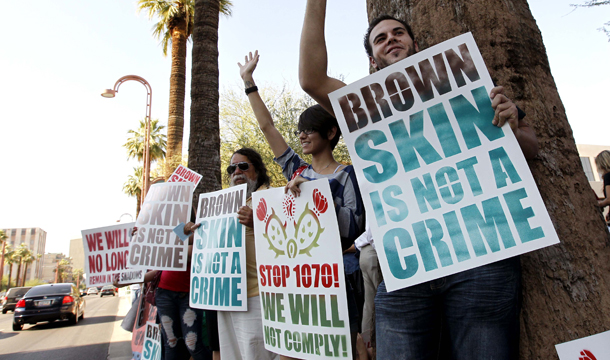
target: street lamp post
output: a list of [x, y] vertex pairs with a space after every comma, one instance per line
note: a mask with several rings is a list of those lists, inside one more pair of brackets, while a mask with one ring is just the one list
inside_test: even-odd
[[113, 89], [107, 89], [102, 92], [101, 96], [108, 98], [111, 98], [115, 97], [121, 84], [127, 81], [133, 80], [139, 82], [145, 86], [147, 90], [146, 117], [146, 124], [144, 154], [144, 171], [142, 184], [141, 206], [143, 203], [150, 185], [150, 143], [151, 113], [152, 89], [149, 83], [142, 77], [134, 75], [128, 75], [120, 78], [115, 84]]

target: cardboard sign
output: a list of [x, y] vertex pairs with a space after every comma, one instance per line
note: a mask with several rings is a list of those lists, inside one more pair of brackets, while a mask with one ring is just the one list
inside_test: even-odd
[[196, 222], [201, 225], [195, 232], [191, 263], [190, 306], [196, 308], [231, 311], [247, 311], [246, 249], [245, 226], [238, 222], [237, 211], [246, 204], [246, 183], [215, 192], [200, 195]]
[[85, 277], [87, 287], [99, 286], [112, 284], [116, 277], [120, 277], [123, 272], [129, 273], [132, 270], [127, 270], [127, 266], [129, 250], [129, 243], [134, 223], [125, 223], [116, 225], [86, 230], [81, 230], [82, 235], [85, 259]]
[[277, 188], [253, 193], [254, 224], [260, 296], [265, 348], [275, 353], [296, 358], [317, 359], [351, 359], [350, 327], [347, 306], [346, 289], [340, 235], [328, 180], [323, 179], [300, 184], [301, 195], [296, 198], [284, 192], [284, 188]]
[[142, 348], [141, 359], [144, 360], [160, 360], [162, 348], [161, 347], [161, 331], [159, 325], [155, 323], [151, 322], [147, 322], [143, 346]]
[[123, 271], [119, 274], [118, 281], [119, 284], [129, 284], [140, 283], [144, 282], [145, 270], [141, 269], [128, 269]]
[[610, 360], [610, 331], [606, 331], [598, 334], [556, 345], [555, 346], [560, 360]]
[[166, 182], [188, 182], [193, 183], [196, 187], [200, 181], [202, 177], [201, 175], [187, 168], [182, 165], [179, 165], [174, 172]]
[[129, 267], [139, 269], [166, 270], [183, 271], [187, 269], [188, 242], [182, 240], [172, 231], [179, 223], [187, 222], [191, 214], [193, 184], [184, 182], [154, 184], [150, 188], [135, 224], [138, 229], [130, 244]]
[[460, 272], [558, 243], [558, 238], [517, 141], [508, 124], [501, 128], [492, 124], [494, 113], [489, 96], [493, 84], [472, 35], [468, 33], [429, 48], [336, 91], [329, 95], [355, 169], [387, 289], [391, 291]]

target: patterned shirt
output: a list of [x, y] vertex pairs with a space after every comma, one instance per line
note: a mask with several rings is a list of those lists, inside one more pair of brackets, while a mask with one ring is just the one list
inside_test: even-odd
[[350, 247], [358, 236], [363, 232], [365, 217], [363, 204], [355, 173], [352, 165], [346, 166], [332, 174], [325, 175], [316, 173], [311, 165], [306, 162], [289, 147], [280, 157], [273, 159], [282, 167], [284, 176], [289, 180], [292, 178], [294, 172], [302, 166], [307, 166], [299, 175], [308, 180], [328, 179], [333, 198], [340, 232], [342, 248], [344, 250]]

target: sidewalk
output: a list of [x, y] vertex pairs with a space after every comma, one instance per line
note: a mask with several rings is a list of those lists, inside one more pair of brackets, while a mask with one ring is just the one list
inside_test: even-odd
[[[110, 360], [131, 360], [132, 356], [131, 345], [132, 333], [125, 330], [121, 327], [122, 318], [115, 321], [113, 331], [110, 342], [107, 359]], [[116, 315], [118, 317], [124, 317], [131, 308], [130, 295], [124, 295], [119, 298], [119, 304], [118, 311]]]

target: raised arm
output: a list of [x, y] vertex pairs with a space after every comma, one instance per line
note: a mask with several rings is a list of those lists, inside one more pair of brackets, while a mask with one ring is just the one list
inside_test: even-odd
[[327, 76], [327, 69], [328, 65], [326, 44], [325, 43], [324, 30], [326, 6], [326, 0], [308, 0], [307, 2], [304, 22], [301, 36], [300, 47], [299, 70], [299, 79], [302, 89], [307, 93], [327, 111], [335, 116], [328, 95], [328, 94], [344, 86], [343, 81]]
[[246, 89], [250, 89], [247, 93], [248, 98], [260, 128], [264, 135], [276, 158], [282, 155], [288, 147], [286, 142], [280, 132], [275, 128], [273, 120], [269, 111], [259, 94], [257, 90], [251, 89], [256, 86], [253, 78], [253, 74], [259, 59], [258, 51], [255, 51], [253, 56], [251, 52], [246, 56], [244, 65], [238, 63], [240, 70], [240, 74], [243, 80]]

